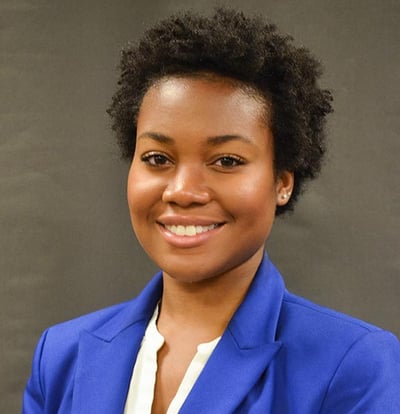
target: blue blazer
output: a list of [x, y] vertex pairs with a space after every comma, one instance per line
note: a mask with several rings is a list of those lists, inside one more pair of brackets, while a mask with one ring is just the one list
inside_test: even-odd
[[[180, 410], [181, 414], [226, 414], [231, 413], [254, 414], [295, 414], [400, 413], [400, 345], [395, 336], [372, 325], [319, 306], [286, 291], [281, 276], [269, 260], [265, 257], [243, 302], [234, 315], [216, 348]], [[146, 326], [162, 293], [162, 277], [158, 273], [135, 300], [108, 308], [50, 328], [43, 335], [36, 349], [31, 376], [25, 389], [23, 414], [46, 413], [114, 414], [123, 412], [131, 375]]]

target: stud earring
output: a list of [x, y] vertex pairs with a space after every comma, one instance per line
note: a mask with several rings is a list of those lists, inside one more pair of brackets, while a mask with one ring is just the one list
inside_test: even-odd
[[284, 200], [288, 199], [290, 197], [291, 193], [285, 193], [281, 195], [281, 198]]

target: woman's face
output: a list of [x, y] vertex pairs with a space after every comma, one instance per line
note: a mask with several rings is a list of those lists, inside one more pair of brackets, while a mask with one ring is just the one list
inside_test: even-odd
[[133, 228], [140, 243], [148, 254], [166, 275], [185, 282], [202, 281], [229, 273], [255, 271], [262, 257], [265, 242], [270, 233], [277, 204], [282, 205], [287, 201], [281, 196], [291, 191], [293, 180], [292, 174], [284, 173], [275, 178], [273, 164], [273, 137], [265, 122], [267, 108], [261, 99], [257, 99], [225, 79], [216, 77], [212, 79], [171, 77], [163, 79], [149, 89], [145, 95], [138, 115], [136, 148], [128, 179], [128, 201]]

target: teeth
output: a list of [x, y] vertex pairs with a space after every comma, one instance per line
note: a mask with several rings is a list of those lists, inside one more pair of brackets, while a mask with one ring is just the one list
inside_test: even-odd
[[179, 225], [165, 225], [166, 229], [168, 229], [170, 232], [175, 234], [179, 236], [194, 236], [194, 235], [209, 231], [217, 227], [217, 224], [213, 224], [208, 226], [192, 225], [187, 226]]

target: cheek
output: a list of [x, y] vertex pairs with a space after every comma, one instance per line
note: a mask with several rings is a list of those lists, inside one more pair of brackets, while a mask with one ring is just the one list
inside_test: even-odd
[[247, 209], [249, 215], [253, 214], [257, 215], [261, 214], [268, 215], [270, 212], [275, 213], [275, 210], [277, 202], [276, 184], [274, 178], [269, 174], [260, 172], [252, 174], [245, 179], [237, 182], [235, 186], [231, 186], [230, 189], [232, 196], [237, 200], [237, 208], [243, 211]]
[[147, 229], [152, 203], [151, 191], [149, 191], [149, 187], [142, 184], [142, 180], [135, 179], [135, 175], [130, 175], [128, 181], [127, 195], [131, 224], [136, 237], [140, 244], [144, 247], [148, 233]]
[[155, 215], [157, 208], [160, 204], [165, 185], [164, 185], [163, 181], [151, 174], [146, 173], [142, 168], [133, 166], [129, 173], [127, 185], [127, 195], [128, 203], [131, 219], [135, 229], [140, 225], [144, 225], [146, 220]]
[[141, 174], [139, 169], [134, 167], [134, 164], [130, 170], [128, 177], [127, 188], [127, 195], [129, 208], [131, 215], [132, 219], [143, 211], [148, 203], [151, 196], [151, 187], [144, 184], [148, 182], [143, 178], [143, 174]]

